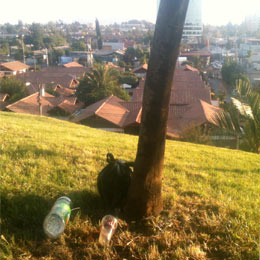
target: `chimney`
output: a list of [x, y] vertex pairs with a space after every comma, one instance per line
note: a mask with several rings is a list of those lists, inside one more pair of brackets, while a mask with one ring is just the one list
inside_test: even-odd
[[45, 95], [45, 84], [42, 84], [41, 88], [40, 89], [41, 94], [40, 92], [40, 94], [43, 98]]

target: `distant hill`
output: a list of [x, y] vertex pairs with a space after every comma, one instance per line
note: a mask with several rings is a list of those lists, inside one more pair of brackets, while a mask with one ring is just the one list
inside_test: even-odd
[[[108, 213], [103, 208], [96, 187], [97, 173], [106, 165], [105, 158], [107, 152], [111, 152], [117, 158], [131, 161], [135, 159], [138, 137], [107, 132], [51, 118], [0, 112], [0, 160], [1, 226], [0, 259], [71, 259], [192, 259], [258, 259], [258, 252], [260, 229], [260, 190], [260, 155], [238, 151], [174, 141], [167, 141], [163, 181], [164, 210], [159, 217], [147, 219], [141, 223], [126, 222], [120, 213], [120, 224], [112, 239], [111, 247], [105, 250], [98, 244], [99, 222], [104, 214]], [[56, 242], [44, 238], [42, 227], [43, 220], [57, 197], [66, 194], [73, 200], [73, 207], [80, 207], [80, 210], [74, 211], [63, 235]]]

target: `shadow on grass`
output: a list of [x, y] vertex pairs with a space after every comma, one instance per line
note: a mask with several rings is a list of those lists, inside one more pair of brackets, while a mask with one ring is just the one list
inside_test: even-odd
[[[100, 197], [96, 193], [85, 190], [81, 191], [78, 191], [67, 194], [59, 194], [59, 196], [49, 200], [43, 197], [33, 194], [24, 194], [12, 196], [8, 196], [5, 192], [1, 194], [1, 216], [2, 228], [1, 232], [9, 240], [12, 236], [16, 239], [24, 241], [40, 241], [46, 238], [46, 237], [43, 231], [43, 223], [44, 219], [51, 209], [51, 208], [58, 197], [66, 195], [72, 199], [72, 207], [80, 207], [81, 214], [80, 215], [81, 218], [89, 218], [93, 223], [97, 223], [105, 212], [102, 208], [102, 203]], [[72, 211], [71, 220], [76, 216], [75, 211]]]
[[186, 192], [181, 192], [180, 195], [186, 197], [184, 196], [195, 197], [201, 198], [202, 197], [201, 194], [197, 193], [199, 192], [189, 191], [184, 191]]
[[26, 155], [31, 154], [38, 158], [39, 157], [44, 156], [42, 157], [49, 156], [57, 156], [57, 153], [52, 150], [38, 148], [38, 147], [34, 145], [24, 144], [23, 145], [19, 145], [15, 150], [10, 150], [9, 152], [9, 156], [13, 159], [17, 159], [26, 157]]
[[[72, 200], [72, 209], [75, 208], [80, 208], [80, 217], [83, 218], [87, 218], [91, 219], [92, 224], [93, 223], [98, 223], [99, 220], [107, 213], [105, 209], [104, 208], [102, 200], [101, 202], [101, 197], [96, 193], [85, 190], [81, 190], [83, 191], [78, 191], [72, 192], [66, 195], [67, 196]], [[75, 215], [75, 214], [72, 210], [71, 218], [73, 219]]]
[[[243, 170], [236, 168], [214, 168], [204, 167], [199, 168], [203, 171], [210, 172], [213, 170], [214, 171], [221, 173], [235, 173], [243, 175], [243, 174], [247, 174], [249, 173], [248, 170]], [[251, 172], [254, 173], [258, 173], [258, 174], [260, 173], [260, 169], [256, 168]]]

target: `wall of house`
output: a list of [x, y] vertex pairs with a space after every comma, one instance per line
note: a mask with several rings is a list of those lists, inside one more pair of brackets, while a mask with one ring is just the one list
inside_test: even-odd
[[138, 124], [133, 124], [133, 125], [126, 127], [124, 130], [125, 133], [133, 135], [139, 135], [140, 125]]
[[91, 116], [93, 117], [90, 117], [79, 122], [82, 124], [95, 128], [115, 128], [117, 129], [121, 128], [116, 125], [100, 117], [96, 116]]

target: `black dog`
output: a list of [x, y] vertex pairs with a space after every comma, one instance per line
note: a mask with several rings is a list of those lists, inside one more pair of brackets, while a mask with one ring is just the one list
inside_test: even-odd
[[114, 157], [111, 153], [107, 153], [107, 160], [108, 164], [99, 174], [97, 180], [97, 184], [98, 190], [104, 203], [106, 208], [110, 210], [118, 209], [122, 210], [126, 202], [127, 195], [131, 180], [132, 171], [130, 167], [133, 166], [133, 162], [127, 162], [120, 160], [114, 159]]

